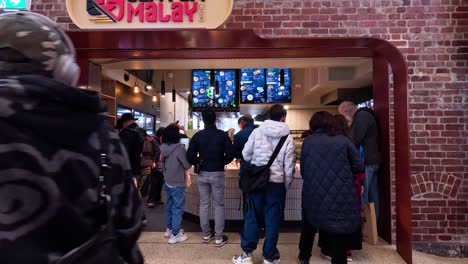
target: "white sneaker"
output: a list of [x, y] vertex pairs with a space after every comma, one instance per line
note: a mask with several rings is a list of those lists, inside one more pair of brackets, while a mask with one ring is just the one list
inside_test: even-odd
[[245, 253], [241, 254], [243, 255], [238, 256], [234, 256], [232, 260], [233, 264], [253, 264], [253, 260], [251, 256]]
[[280, 259], [276, 260], [275, 260], [272, 262], [265, 260], [264, 259], [264, 264], [280, 264]]
[[169, 238], [171, 236], [172, 232], [173, 231], [167, 228], [164, 235], [165, 238]]
[[180, 232], [179, 231], [179, 235], [178, 233], [175, 237], [172, 233], [168, 241], [169, 244], [174, 244], [186, 241], [187, 239], [188, 241], [188, 238], [184, 233]]

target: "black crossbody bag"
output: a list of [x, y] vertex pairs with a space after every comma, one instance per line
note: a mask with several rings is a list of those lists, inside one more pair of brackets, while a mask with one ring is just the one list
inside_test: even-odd
[[255, 193], [263, 191], [267, 186], [269, 182], [271, 174], [270, 172], [270, 168], [277, 157], [286, 140], [289, 136], [287, 135], [281, 138], [272, 155], [267, 165], [262, 166], [258, 166], [253, 164], [249, 162], [244, 161], [241, 166], [240, 183], [242, 191], [247, 194]]

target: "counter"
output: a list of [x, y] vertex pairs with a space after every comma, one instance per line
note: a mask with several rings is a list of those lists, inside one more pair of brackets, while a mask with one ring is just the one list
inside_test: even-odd
[[[243, 220], [241, 192], [238, 186], [238, 181], [239, 169], [235, 167], [228, 167], [226, 171], [225, 198], [225, 220]], [[302, 185], [303, 181], [298, 170], [297, 169], [291, 187], [287, 192], [285, 214], [285, 221], [299, 221], [302, 219], [301, 214], [301, 201]], [[199, 216], [199, 203], [200, 199], [198, 189], [198, 175], [191, 170], [192, 182], [192, 187], [187, 188], [186, 197], [186, 203], [184, 211], [195, 216]], [[214, 212], [212, 207], [210, 213], [210, 219], [214, 219]]]

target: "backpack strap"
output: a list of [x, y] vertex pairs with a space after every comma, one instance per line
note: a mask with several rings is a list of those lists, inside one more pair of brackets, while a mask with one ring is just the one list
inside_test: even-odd
[[267, 166], [269, 169], [272, 165], [274, 161], [277, 157], [280, 151], [283, 146], [289, 135], [286, 135], [281, 138], [272, 155], [267, 165]]

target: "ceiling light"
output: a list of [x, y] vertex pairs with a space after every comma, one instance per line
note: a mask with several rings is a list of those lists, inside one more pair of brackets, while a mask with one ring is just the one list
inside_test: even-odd
[[164, 79], [164, 73], [162, 74], [161, 89], [161, 96], [164, 97], [165, 97], [166, 89], [166, 83]]
[[152, 100], [153, 102], [157, 102], [157, 96], [155, 95], [153, 95]]
[[280, 87], [284, 88], [285, 86], [285, 70], [282, 68], [281, 67], [280, 74]]
[[152, 90], [153, 88], [151, 84], [147, 84], [145, 87], [146, 91]]
[[134, 87], [133, 88], [133, 92], [137, 94], [140, 92], [140, 89], [136, 80]]

